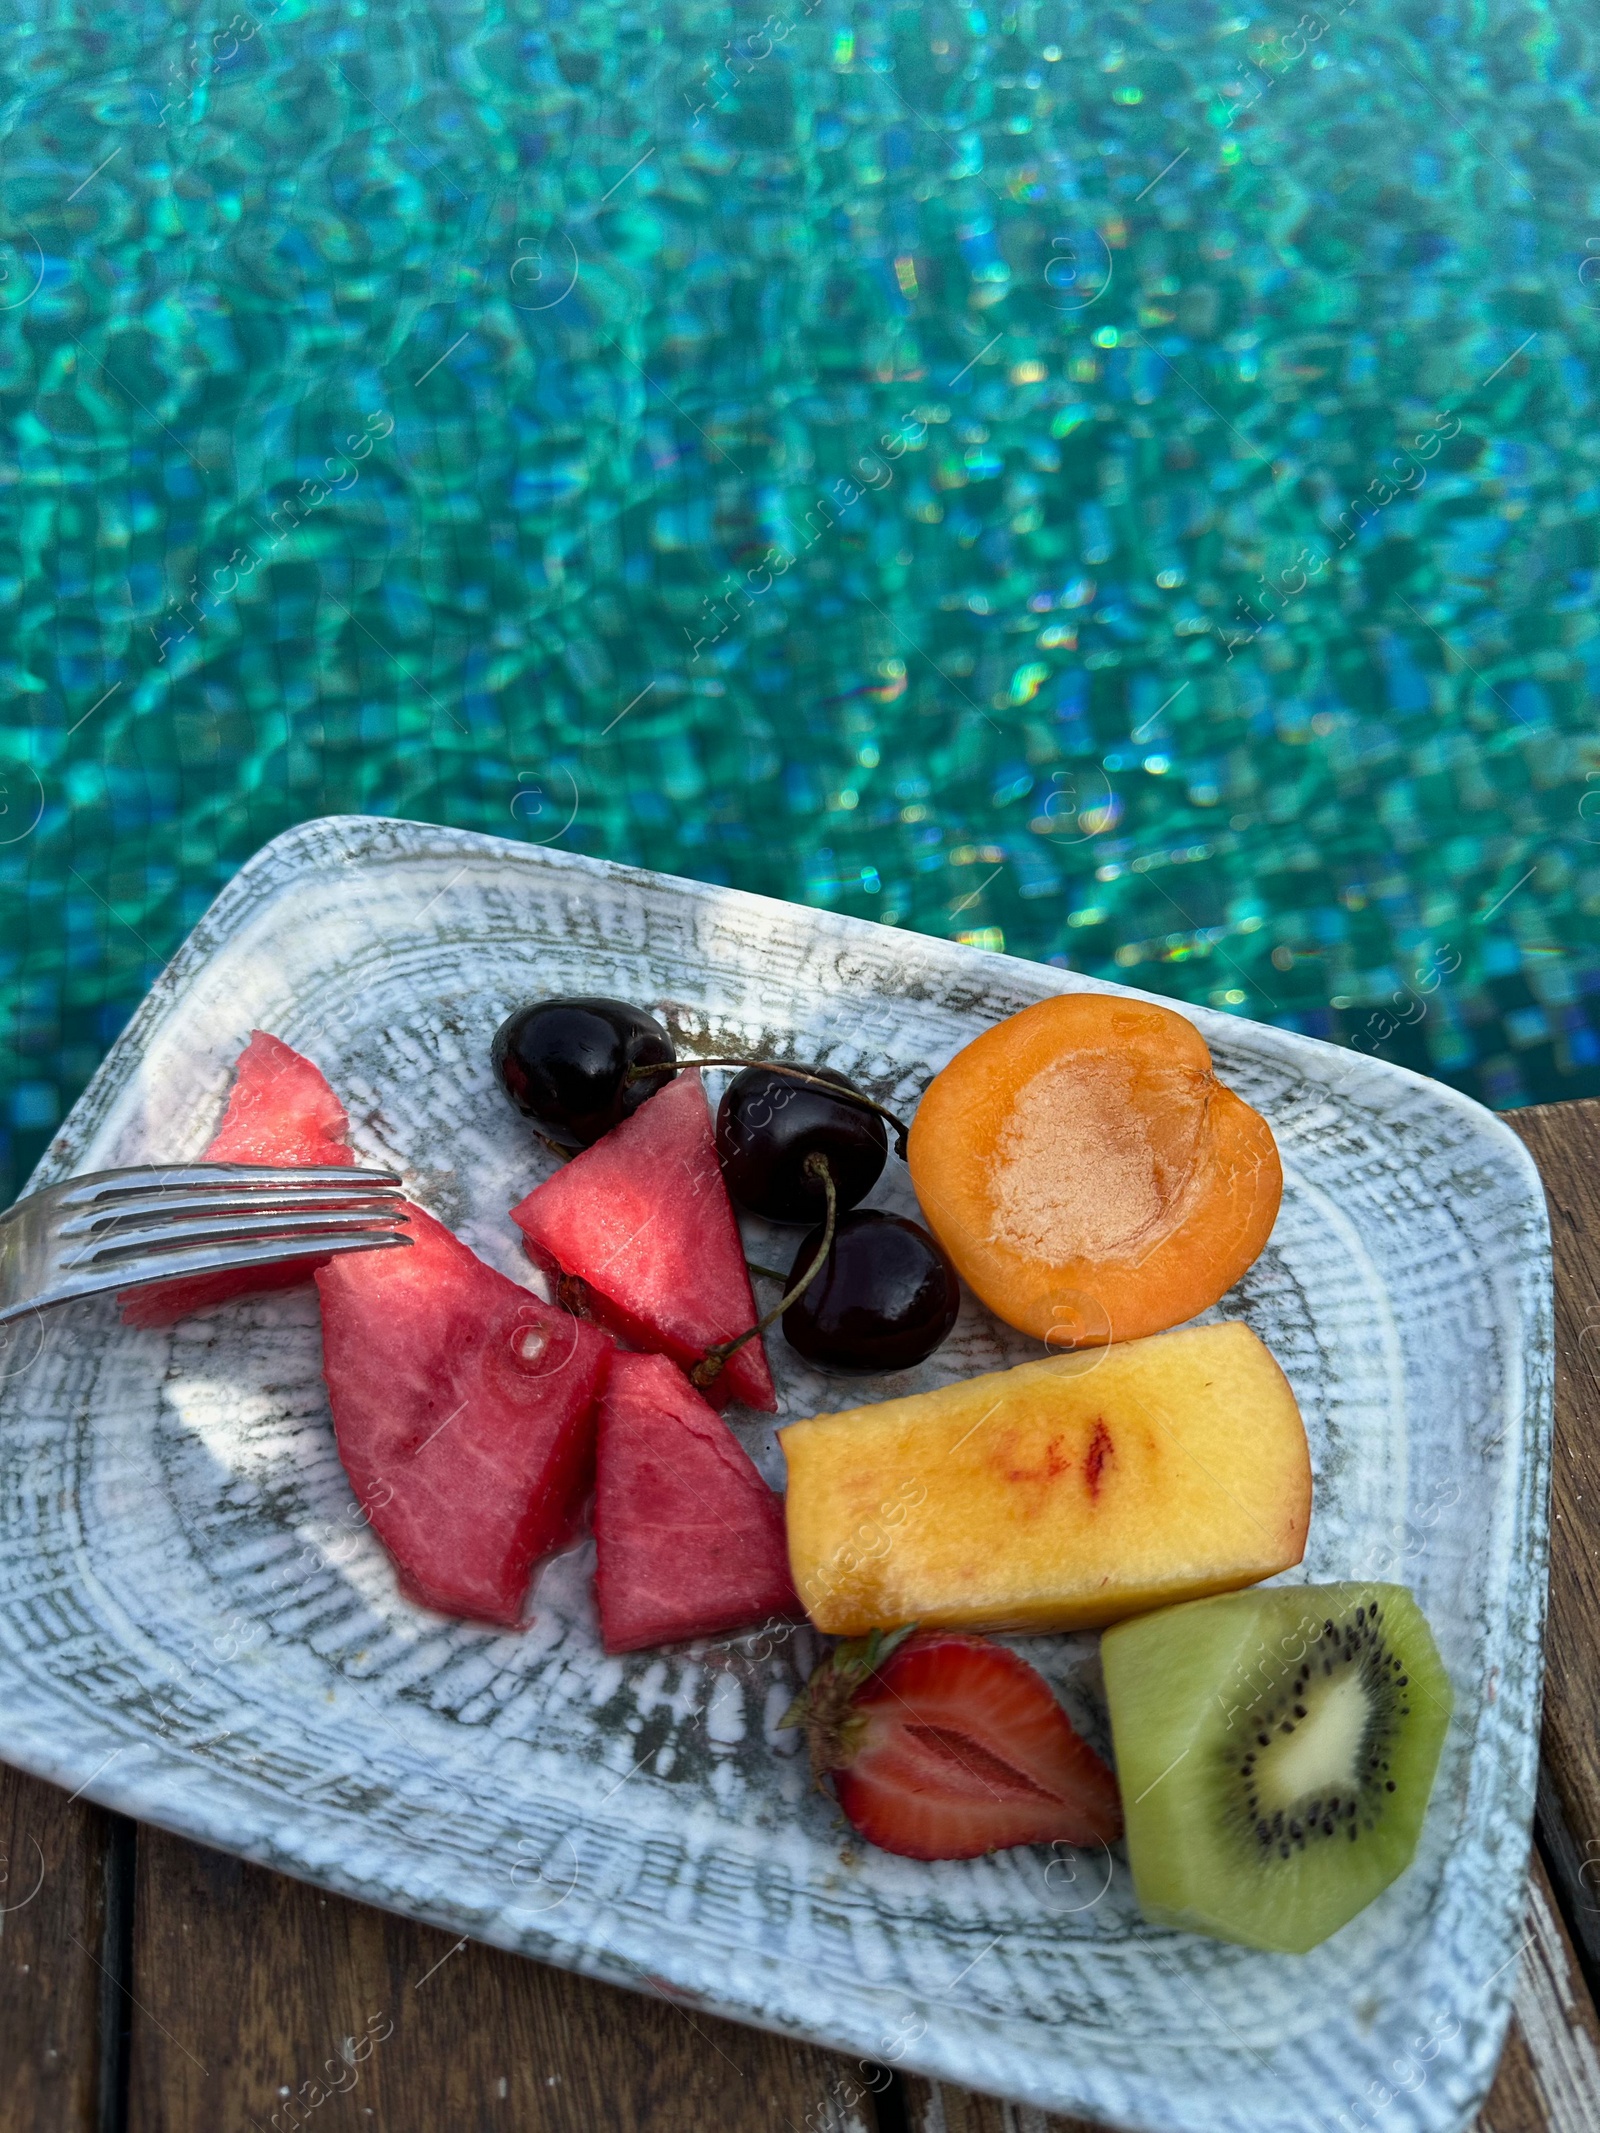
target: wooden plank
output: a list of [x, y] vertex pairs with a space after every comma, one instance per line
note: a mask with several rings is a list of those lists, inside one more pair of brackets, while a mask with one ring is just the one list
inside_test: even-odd
[[343, 2133], [380, 2125], [385, 2133], [596, 2133], [783, 2133], [877, 2133], [876, 2113], [856, 2063], [641, 1995], [603, 1986], [340, 1899], [158, 1831], [141, 1830], [133, 1961], [134, 2016], [128, 2133], [213, 2133], [216, 2128]]
[[1600, 1667], [1595, 1663], [1600, 1644], [1600, 1100], [1587, 1100], [1510, 1112], [1506, 1122], [1521, 1136], [1540, 1167], [1550, 1212], [1556, 1288], [1556, 1423], [1552, 1486], [1552, 1542], [1539, 1828], [1565, 1919], [1574, 1933], [1592, 1992], [1600, 1989]]
[[[88, 1803], [69, 1801], [65, 1793], [0, 1764], [0, 1998], [0, 2036], [4, 2041], [4, 2080], [0, 2084], [0, 2133], [96, 2133], [102, 2085], [102, 2020], [104, 1973], [108, 1922], [107, 1881], [113, 1858], [110, 1817]], [[114, 2012], [106, 2034], [114, 2042], [117, 2027]], [[103, 2075], [115, 2083], [114, 2059]]]

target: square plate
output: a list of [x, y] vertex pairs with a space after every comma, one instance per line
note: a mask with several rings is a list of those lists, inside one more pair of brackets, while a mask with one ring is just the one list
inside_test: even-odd
[[[1473, 1102], [1400, 1069], [1277, 1030], [1190, 1008], [1226, 1079], [1271, 1120], [1284, 1155], [1286, 1197], [1269, 1249], [1213, 1315], [1246, 1317], [1282, 1360], [1307, 1418], [1317, 1489], [1304, 1579], [1393, 1576], [1418, 1590], [1455, 1684], [1458, 1705], [1417, 1862], [1373, 1907], [1308, 1957], [1278, 1958], [1143, 1926], [1122, 1858], [1029, 1850], [927, 1867], [852, 1845], [777, 1722], [815, 1653], [805, 1630], [609, 1660], [597, 1643], [586, 1543], [547, 1567], [524, 1634], [443, 1621], [400, 1600], [387, 1559], [357, 1516], [328, 1427], [313, 1291], [261, 1298], [157, 1332], [121, 1328], [109, 1303], [75, 1305], [13, 1336], [0, 1408], [0, 1747], [10, 1761], [115, 1808], [356, 1897], [616, 1982], [1051, 2109], [1194, 2133], [1362, 2133], [1398, 2089], [1409, 2128], [1464, 2127], [1489, 2081], [1504, 2030], [1521, 1926], [1536, 1757], [1551, 1409], [1548, 1240], [1538, 1174], [1513, 1134]], [[953, 1051], [1002, 1015], [1090, 980], [836, 916], [444, 828], [337, 817], [280, 836], [236, 877], [176, 957], [53, 1143], [34, 1181], [203, 1150], [248, 1030], [264, 1026], [317, 1060], [347, 1106], [359, 1155], [397, 1164], [414, 1195], [508, 1274], [532, 1281], [505, 1210], [551, 1166], [491, 1082], [487, 1038], [516, 1000], [569, 990], [618, 994], [665, 1013], [689, 1049], [826, 1059], [906, 1110]], [[919, 1370], [876, 1381], [888, 1395], [1037, 1355], [968, 1298], [953, 1339]], [[1102, 1739], [1092, 1637], [1026, 1644], [1089, 1733]], [[862, 1384], [813, 1374], [771, 1343], [785, 1414], [856, 1404]], [[771, 1479], [783, 1472], [770, 1425], [732, 1417]], [[892, 1162], [873, 1202], [911, 1210], [905, 1171]]]

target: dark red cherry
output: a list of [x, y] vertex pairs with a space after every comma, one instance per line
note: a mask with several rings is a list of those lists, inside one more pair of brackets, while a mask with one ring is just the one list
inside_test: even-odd
[[753, 1066], [735, 1075], [722, 1096], [716, 1121], [716, 1142], [725, 1180], [735, 1201], [750, 1211], [782, 1223], [814, 1223], [825, 1213], [825, 1192], [817, 1176], [805, 1167], [813, 1153], [827, 1158], [841, 1211], [851, 1208], [875, 1185], [887, 1159], [888, 1139], [883, 1119], [864, 1103], [831, 1095], [818, 1080], [852, 1092], [855, 1086], [843, 1075], [824, 1067], [804, 1067], [805, 1080], [767, 1066]]
[[589, 1146], [660, 1090], [674, 1075], [661, 1071], [630, 1080], [633, 1067], [671, 1064], [677, 1055], [670, 1035], [653, 1017], [629, 1003], [604, 997], [555, 997], [521, 1005], [502, 1023], [491, 1044], [492, 1064], [510, 1098], [543, 1134], [562, 1147], [577, 1149]]
[[[809, 1360], [834, 1370], [877, 1373], [906, 1368], [925, 1359], [951, 1333], [960, 1307], [959, 1282], [952, 1263], [928, 1231], [907, 1218], [875, 1210], [858, 1209], [839, 1217], [832, 1250], [817, 1276], [784, 1314], [781, 1325], [788, 1343]], [[789, 1281], [797, 1281], [822, 1245], [821, 1225], [799, 1245]]]

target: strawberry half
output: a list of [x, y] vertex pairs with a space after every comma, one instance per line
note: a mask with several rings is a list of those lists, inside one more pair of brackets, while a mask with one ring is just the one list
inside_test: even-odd
[[1010, 1650], [978, 1636], [939, 1631], [915, 1632], [914, 1627], [843, 1644], [820, 1666], [782, 1723], [806, 1728], [816, 1777], [831, 1774], [839, 1805], [857, 1833], [884, 1850], [923, 1860], [967, 1858], [1014, 1846], [1058, 1841], [1087, 1846], [1117, 1838], [1124, 1826], [1115, 1779], [1102, 1758], [1077, 1734], [1044, 1678]]

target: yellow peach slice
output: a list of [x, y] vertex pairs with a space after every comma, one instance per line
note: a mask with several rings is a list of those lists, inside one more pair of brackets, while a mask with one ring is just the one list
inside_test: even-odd
[[1292, 1390], [1270, 1351], [1244, 1324], [1232, 1321], [1048, 1359], [914, 1396], [791, 1423], [779, 1433], [788, 1464], [787, 1531], [792, 1577], [812, 1621], [829, 1634], [852, 1636], [913, 1621], [937, 1627], [1050, 1631], [1097, 1627], [1155, 1607], [1255, 1583], [1297, 1563], [1303, 1555], [1312, 1498], [1306, 1434]]

